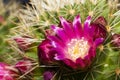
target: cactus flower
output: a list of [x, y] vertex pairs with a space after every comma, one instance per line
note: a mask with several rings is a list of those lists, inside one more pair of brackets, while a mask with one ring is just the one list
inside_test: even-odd
[[[73, 21], [71, 23], [66, 20], [62, 17], [60, 17], [61, 26], [63, 27], [58, 27], [54, 25], [51, 25], [51, 29], [57, 34], [53, 35], [47, 35], [47, 39], [45, 40], [39, 45], [38, 50], [39, 51], [38, 54], [40, 55], [44, 54], [46, 58], [52, 58], [50, 57], [51, 55], [53, 59], [57, 61], [61, 61], [68, 66], [74, 69], [83, 69], [88, 67], [92, 62], [92, 61], [96, 55], [96, 49], [98, 45], [102, 44], [103, 40], [104, 39], [100, 37], [98, 38], [94, 38], [94, 32], [93, 27], [92, 29], [90, 25], [91, 19], [91, 18], [92, 17], [88, 16], [85, 22], [83, 27], [81, 24], [80, 16], [78, 14]], [[49, 40], [49, 42], [47, 42], [47, 44], [45, 44], [43, 43], [47, 40]], [[45, 48], [48, 44], [49, 43], [49, 44], [50, 47]], [[42, 47], [43, 45], [45, 47]], [[38, 57], [41, 58], [41, 56]], [[42, 43], [42, 46], [41, 45]], [[44, 56], [43, 57], [44, 59]]]
[[[15, 69], [10, 67], [10, 66], [2, 62], [0, 62], [0, 80], [16, 80], [15, 77], [17, 75], [16, 72], [14, 72]], [[14, 69], [14, 70], [13, 71], [13, 69]]]

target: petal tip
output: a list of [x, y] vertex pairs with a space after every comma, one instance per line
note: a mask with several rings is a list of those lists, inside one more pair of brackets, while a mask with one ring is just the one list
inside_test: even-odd
[[91, 20], [91, 16], [89, 16], [88, 15], [87, 20]]
[[103, 43], [104, 39], [105, 38], [97, 38], [95, 41], [95, 45], [96, 47]]
[[64, 19], [61, 15], [59, 18], [61, 22], [64, 20]]
[[56, 27], [55, 25], [51, 25], [50, 28], [54, 30]]
[[73, 24], [74, 26], [77, 22], [81, 23], [80, 15], [77, 15], [74, 19]]
[[79, 13], [76, 17], [76, 19], [80, 19], [80, 16]]
[[91, 17], [92, 16], [88, 16], [84, 24], [84, 26], [88, 27], [86, 28], [90, 27]]

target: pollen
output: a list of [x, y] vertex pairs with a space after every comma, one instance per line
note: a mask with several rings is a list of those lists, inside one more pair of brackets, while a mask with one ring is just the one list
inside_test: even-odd
[[82, 59], [88, 54], [89, 48], [90, 47], [87, 40], [83, 39], [85, 38], [83, 37], [80, 39], [71, 39], [71, 40], [67, 45], [68, 49], [67, 53], [68, 51], [69, 58], [73, 60], [74, 61], [76, 61], [77, 58], [82, 58]]

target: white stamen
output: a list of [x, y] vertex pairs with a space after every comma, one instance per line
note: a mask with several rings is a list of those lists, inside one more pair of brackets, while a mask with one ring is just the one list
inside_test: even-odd
[[68, 50], [69, 51], [67, 51], [69, 56], [68, 57], [74, 61], [78, 58], [81, 57], [79, 58], [84, 58], [88, 53], [89, 47], [90, 47], [88, 43], [89, 42], [85, 40], [83, 36], [81, 39], [71, 39], [71, 41], [67, 44]]

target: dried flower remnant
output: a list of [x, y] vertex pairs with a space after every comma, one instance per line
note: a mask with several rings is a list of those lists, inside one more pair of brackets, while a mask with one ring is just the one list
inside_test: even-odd
[[15, 37], [14, 39], [20, 49], [24, 51], [28, 50], [31, 44], [37, 40], [31, 38], [31, 37], [24, 36], [22, 37]]

